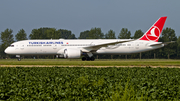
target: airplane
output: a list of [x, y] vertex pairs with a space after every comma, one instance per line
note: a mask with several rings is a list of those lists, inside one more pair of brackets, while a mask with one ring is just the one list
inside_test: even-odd
[[96, 59], [92, 56], [98, 54], [111, 54], [115, 55], [126, 54], [130, 54], [143, 52], [152, 50], [157, 49], [163, 47], [169, 43], [172, 43], [170, 42], [165, 42], [167, 43], [159, 42], [158, 41], [161, 33], [166, 20], [167, 16], [163, 16], [165, 17], [160, 17], [147, 31], [141, 38], [137, 39], [70, 39], [42, 40], [36, 39], [38, 40], [25, 40], [12, 43], [9, 47], [6, 48], [4, 52], [8, 54], [14, 55], [18, 58], [19, 62], [21, 59], [21, 55], [55, 55], [58, 57], [62, 57], [70, 59], [75, 58], [80, 58], [82, 55], [82, 61], [93, 61]]

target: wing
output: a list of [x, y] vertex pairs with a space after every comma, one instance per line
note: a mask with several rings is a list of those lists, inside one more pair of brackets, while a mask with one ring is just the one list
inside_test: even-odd
[[108, 47], [109, 45], [113, 45], [121, 43], [130, 42], [130, 41], [134, 41], [134, 39], [128, 39], [126, 40], [119, 41], [118, 39], [116, 42], [110, 42], [99, 44], [94, 45], [85, 47], [82, 47], [82, 51], [85, 52], [94, 52], [103, 47]]

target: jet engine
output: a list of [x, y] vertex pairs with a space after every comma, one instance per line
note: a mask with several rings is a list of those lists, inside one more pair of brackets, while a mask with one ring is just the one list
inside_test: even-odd
[[81, 54], [82, 53], [80, 49], [74, 48], [66, 48], [68, 49], [64, 49], [64, 58], [80, 58]]

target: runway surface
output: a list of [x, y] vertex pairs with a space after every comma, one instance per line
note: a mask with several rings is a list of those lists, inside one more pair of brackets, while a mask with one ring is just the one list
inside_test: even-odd
[[0, 65], [0, 67], [81, 67], [96, 68], [106, 68], [111, 67], [122, 68], [120, 67], [125, 68], [132, 68], [136, 67], [145, 68], [180, 68], [180, 66], [87, 66], [89, 65], [85, 66], [83, 66], [73, 65], [75, 66], [71, 65], [67, 66], [61, 65]]

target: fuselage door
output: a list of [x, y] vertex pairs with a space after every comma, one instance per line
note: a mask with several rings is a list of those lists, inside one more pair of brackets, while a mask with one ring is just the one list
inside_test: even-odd
[[135, 49], [139, 49], [139, 42], [136, 42], [135, 45]]
[[21, 50], [25, 49], [24, 48], [24, 44], [21, 44], [20, 47]]
[[53, 47], [53, 49], [57, 49], [57, 45], [56, 43]]
[[15, 45], [15, 50], [18, 50], [19, 49], [19, 45]]

